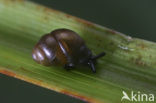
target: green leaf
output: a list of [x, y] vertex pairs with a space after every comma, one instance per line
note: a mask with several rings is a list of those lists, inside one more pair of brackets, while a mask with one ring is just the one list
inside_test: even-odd
[[[156, 54], [156, 43], [140, 39], [130, 37], [115, 31], [98, 25], [66, 14], [59, 11], [53, 10], [43, 6], [33, 3], [29, 1], [17, 0], [0, 0], [0, 72], [7, 75], [24, 80], [26, 81], [55, 91], [73, 96], [89, 102], [104, 103], [121, 103], [121, 97], [123, 96], [122, 91], [124, 91], [130, 95], [130, 91], [139, 91], [142, 93], [151, 93], [156, 95]], [[72, 30], [78, 33], [85, 41], [87, 45], [92, 51], [95, 55], [101, 52], [106, 52], [106, 56], [98, 60], [96, 67], [97, 69], [97, 73], [92, 73], [90, 69], [86, 67], [79, 66], [74, 69], [70, 71], [63, 70], [63, 67], [59, 66], [46, 67], [38, 64], [32, 60], [31, 52], [33, 47], [37, 42], [41, 36], [52, 31], [58, 28], [67, 28]], [[126, 102], [128, 100], [123, 100]]]

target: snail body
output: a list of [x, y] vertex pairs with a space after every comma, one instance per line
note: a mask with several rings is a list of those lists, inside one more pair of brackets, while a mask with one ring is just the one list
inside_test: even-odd
[[37, 43], [33, 49], [32, 54], [33, 59], [38, 63], [46, 66], [57, 65], [63, 65], [65, 69], [75, 68], [75, 65], [82, 64], [86, 64], [90, 66], [93, 72], [96, 72], [94, 65], [97, 58], [101, 57], [106, 53], [102, 53], [96, 56], [93, 56], [91, 51], [87, 47], [85, 44], [84, 40], [75, 32], [71, 30], [67, 29], [56, 29], [50, 33], [42, 36], [38, 43]]

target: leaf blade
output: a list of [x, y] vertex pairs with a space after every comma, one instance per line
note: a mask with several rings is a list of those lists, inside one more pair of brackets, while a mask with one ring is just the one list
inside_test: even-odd
[[[130, 37], [117, 32], [89, 22], [80, 19], [66, 14], [64, 13], [47, 8], [28, 1], [10, 0], [0, 0], [0, 50], [0, 72], [21, 79], [56, 91], [78, 97], [79, 98], [91, 102], [121, 102], [122, 90], [130, 91], [131, 89], [136, 90], [141, 90], [144, 92], [151, 92], [155, 94], [156, 92], [155, 85], [156, 87], [156, 80], [154, 79], [156, 76], [156, 60], [155, 62], [156, 55], [154, 55], [156, 48], [156, 44], [152, 42], [147, 41]], [[96, 74], [92, 74], [88, 68], [82, 67], [78, 67], [77, 69], [67, 72], [60, 67], [53, 67], [49, 68], [36, 64], [32, 59], [31, 55], [31, 51], [34, 45], [40, 37], [42, 35], [49, 32], [57, 28], [66, 28], [71, 29], [77, 32], [86, 42], [87, 46], [92, 50], [94, 54], [101, 53], [99, 52], [104, 51], [108, 54], [105, 57], [100, 59], [97, 66], [98, 71]]]

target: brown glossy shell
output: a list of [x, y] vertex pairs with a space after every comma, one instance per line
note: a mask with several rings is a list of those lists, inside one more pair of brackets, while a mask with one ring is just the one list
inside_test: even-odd
[[45, 34], [47, 35], [42, 36], [38, 43], [37, 43], [33, 49], [32, 54], [33, 59], [38, 63], [44, 65], [49, 66], [47, 65], [51, 65], [56, 57], [56, 53], [58, 44], [57, 43], [55, 39], [56, 38], [54, 38], [49, 34]]
[[90, 58], [88, 57], [92, 55], [91, 54], [90, 50], [86, 47], [84, 42], [82, 38], [76, 33], [70, 30], [66, 29], [58, 29], [54, 31], [41, 37], [41, 38], [37, 44], [35, 46], [33, 50], [33, 59], [37, 62], [39, 63], [47, 66], [55, 64], [62, 64], [62, 65], [66, 64], [71, 63], [71, 62], [75, 64], [82, 63], [85, 59]]

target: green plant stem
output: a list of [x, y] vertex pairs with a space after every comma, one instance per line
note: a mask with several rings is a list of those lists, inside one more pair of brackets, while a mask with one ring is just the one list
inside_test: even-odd
[[[156, 95], [156, 54], [156, 43], [140, 39], [130, 37], [115, 31], [80, 19], [66, 14], [59, 11], [56, 11], [40, 5], [33, 3], [29, 1], [17, 0], [0, 0], [0, 72], [38, 85], [63, 93], [68, 94], [86, 101], [92, 102], [119, 103], [121, 102], [122, 90], [129, 92], [132, 90], [136, 91], [140, 91], [144, 93], [152, 93]], [[67, 28], [73, 30], [79, 34], [85, 41], [88, 47], [92, 50], [95, 55], [103, 51], [106, 52], [106, 56], [100, 59], [96, 66], [97, 70], [97, 74], [93, 74], [90, 70], [85, 67], [78, 67], [74, 70], [67, 72], [60, 67], [45, 67], [35, 63], [32, 59], [31, 54], [32, 48], [42, 35], [48, 33], [57, 28]]]

